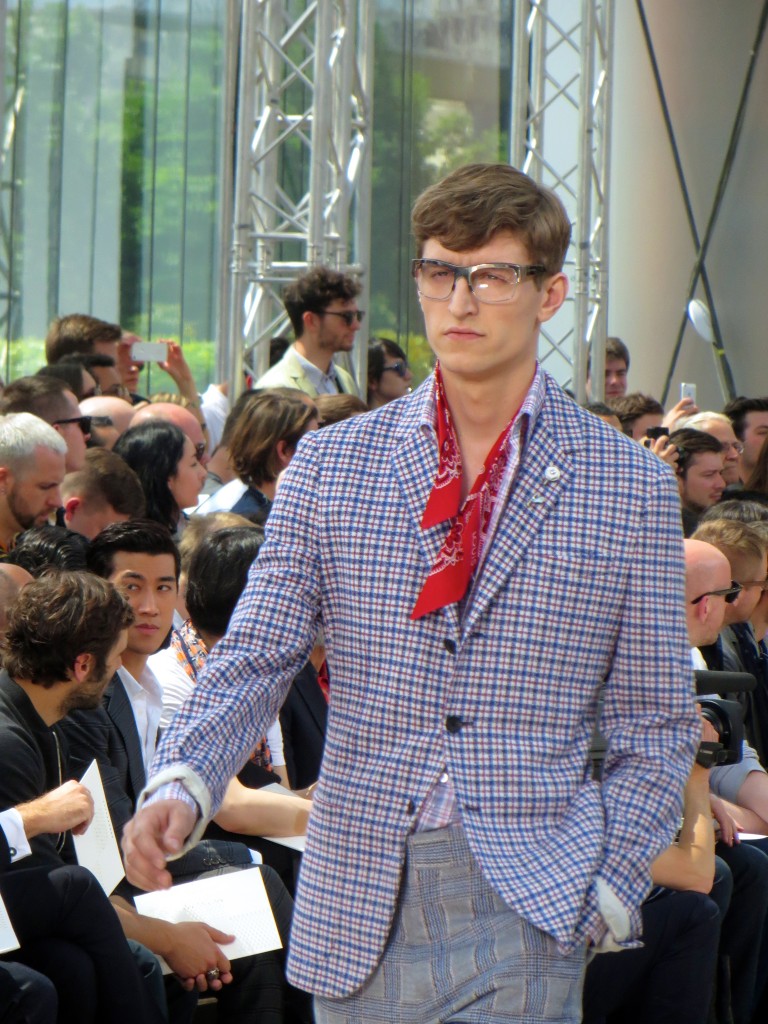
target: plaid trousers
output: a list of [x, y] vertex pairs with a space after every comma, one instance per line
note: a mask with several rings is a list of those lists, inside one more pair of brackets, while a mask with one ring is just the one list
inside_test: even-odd
[[344, 998], [315, 998], [316, 1024], [503, 1024], [565, 1023], [581, 1021], [581, 996], [586, 957], [584, 946], [565, 956], [557, 951], [555, 940], [511, 910], [484, 878], [469, 848], [461, 825], [411, 835], [407, 842], [406, 865], [395, 918], [385, 952], [375, 972], [359, 990]]

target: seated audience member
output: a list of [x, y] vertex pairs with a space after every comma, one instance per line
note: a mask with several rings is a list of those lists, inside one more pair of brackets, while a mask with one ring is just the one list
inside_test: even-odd
[[[114, 911], [103, 904], [103, 894], [89, 873], [62, 865], [75, 862], [71, 831], [86, 831], [94, 810], [89, 793], [78, 783], [69, 780], [65, 753], [55, 727], [71, 709], [97, 703], [118, 658], [131, 612], [115, 589], [86, 574], [65, 573], [55, 579], [29, 582], [8, 612], [8, 628], [2, 642], [3, 670], [0, 674], [0, 755], [4, 764], [0, 784], [0, 806], [15, 808], [20, 818], [26, 857], [14, 857], [10, 850], [3, 881], [17, 877], [20, 889], [31, 868], [39, 869], [37, 897], [29, 891], [20, 912], [36, 903], [35, 919], [22, 927], [47, 931], [47, 921], [53, 933], [41, 948], [32, 943], [25, 962], [53, 977], [70, 1015], [62, 1019], [80, 1022], [159, 1020], [162, 1016], [151, 1000], [152, 990], [142, 980]], [[56, 911], [69, 890], [70, 917], [58, 921]], [[92, 919], [87, 916], [89, 902], [93, 908]]]
[[[90, 544], [89, 567], [98, 576], [109, 578], [133, 608], [135, 619], [129, 628], [119, 667], [105, 690], [102, 704], [93, 709], [73, 713], [62, 726], [73, 764], [83, 771], [95, 756], [99, 764], [116, 835], [134, 812], [137, 796], [145, 784], [146, 771], [154, 753], [162, 704], [162, 688], [146, 662], [159, 649], [170, 629], [176, 595], [179, 566], [178, 552], [168, 531], [156, 523], [143, 520], [109, 526]], [[232, 971], [237, 983], [221, 993], [219, 1020], [241, 1020], [247, 1011], [255, 1019], [282, 1011], [284, 981], [281, 955], [265, 954], [236, 961]], [[176, 880], [187, 880], [210, 868], [230, 865], [249, 866], [252, 859], [249, 850], [239, 843], [214, 843], [207, 841], [173, 864]], [[292, 901], [277, 877], [266, 868], [261, 868], [284, 943], [287, 937]], [[229, 963], [223, 950], [211, 946], [210, 935], [191, 936], [190, 956], [211, 958], [224, 974], [229, 972]], [[250, 801], [250, 820], [254, 825], [267, 819], [263, 800], [254, 792]], [[301, 810], [311, 805], [292, 797], [292, 815], [284, 815], [294, 830]], [[208, 929], [216, 942], [228, 942], [220, 933]], [[234, 811], [244, 820], [243, 800]], [[226, 799], [219, 812], [226, 815], [228, 807]], [[149, 949], [156, 949], [150, 936]]]
[[43, 376], [55, 378], [63, 382], [66, 386], [75, 396], [78, 403], [88, 397], [92, 397], [98, 393], [98, 385], [96, 380], [88, 370], [80, 363], [71, 361], [71, 357], [65, 357], [65, 360], [53, 365], [46, 365], [37, 371], [36, 376]]
[[132, 427], [150, 421], [162, 421], [175, 424], [194, 445], [198, 460], [204, 466], [207, 461], [207, 444], [204, 434], [204, 425], [199, 418], [199, 410], [197, 415], [189, 408], [175, 402], [165, 401], [161, 402], [152, 402], [135, 411], [131, 423]]
[[675, 446], [677, 453], [677, 478], [682, 506], [683, 525], [685, 536], [690, 536], [696, 528], [703, 511], [719, 502], [725, 488], [722, 472], [724, 457], [721, 444], [715, 437], [700, 431], [683, 428], [670, 435], [670, 443]]
[[368, 408], [362, 400], [355, 395], [340, 394], [336, 395], [319, 395], [316, 401], [319, 419], [319, 426], [327, 426], [367, 412]]
[[90, 427], [90, 420], [81, 414], [75, 396], [61, 380], [49, 377], [23, 377], [11, 382], [6, 388], [0, 401], [0, 414], [31, 413], [51, 425], [66, 441], [66, 471], [71, 472], [81, 468], [84, 463], [86, 448]]
[[[191, 558], [189, 565], [188, 592], [189, 618], [180, 629], [173, 631], [169, 647], [150, 656], [148, 666], [160, 681], [163, 694], [162, 728], [195, 689], [199, 673], [210, 651], [226, 632], [231, 615], [246, 584], [249, 570], [263, 540], [261, 531], [250, 526], [218, 530], [203, 538]], [[270, 731], [256, 749], [240, 776], [253, 786], [279, 780], [288, 786], [290, 781], [285, 775], [283, 758], [277, 763], [272, 763], [272, 750], [277, 745], [282, 755], [282, 740], [279, 728]], [[235, 828], [230, 814], [225, 823], [217, 816], [218, 823], [230, 831], [245, 831]], [[271, 834], [262, 828], [260, 834]], [[307, 805], [300, 809], [306, 814]]]
[[205, 478], [205, 470], [201, 465], [193, 442], [175, 425], [164, 420], [152, 418], [132, 427], [122, 435], [112, 451], [121, 457], [136, 474], [144, 492], [147, 517], [163, 525], [173, 532], [184, 528], [183, 509], [196, 505], [200, 488]]
[[59, 526], [44, 524], [26, 531], [20, 536], [14, 548], [8, 556], [8, 562], [26, 569], [35, 579], [50, 571], [85, 571], [88, 541], [84, 536]]
[[4, 635], [7, 627], [7, 610], [16, 598], [22, 588], [34, 578], [26, 569], [3, 561], [0, 565], [0, 638]]
[[742, 481], [747, 480], [755, 469], [760, 450], [768, 433], [768, 397], [752, 398], [738, 397], [727, 404], [723, 412], [731, 421], [735, 435], [743, 446], [740, 458], [740, 477]]
[[722, 475], [728, 487], [740, 484], [740, 457], [743, 450], [743, 444], [737, 439], [730, 420], [725, 414], [709, 411], [704, 411], [678, 421], [677, 428], [693, 429], [707, 433], [715, 437], [721, 443], [724, 459]]
[[0, 416], [0, 554], [11, 550], [19, 533], [34, 526], [43, 524], [61, 505], [60, 487], [65, 474], [66, 441], [52, 427], [36, 416], [26, 413]]
[[143, 489], [137, 476], [121, 457], [113, 452], [103, 449], [92, 449], [87, 452], [83, 470], [68, 474], [61, 485], [63, 522], [68, 529], [82, 535], [90, 540], [109, 524], [145, 517], [146, 507]]
[[122, 333], [120, 326], [88, 315], [75, 313], [58, 317], [50, 324], [45, 341], [46, 363], [55, 364], [64, 356], [72, 354], [87, 354], [99, 352], [115, 358]]
[[636, 440], [640, 441], [645, 436], [649, 428], [661, 426], [664, 415], [663, 406], [655, 399], [639, 392], [635, 392], [611, 399], [608, 404], [618, 417], [624, 433]]
[[[630, 363], [630, 356], [628, 348], [620, 338], [612, 336], [606, 338], [605, 349], [605, 369], [604, 398], [606, 403], [610, 403], [626, 394], [628, 382], [628, 371]], [[595, 395], [592, 385], [591, 363], [590, 358], [587, 369], [587, 391], [594, 399]]]
[[768, 766], [768, 664], [765, 660], [766, 649], [764, 637], [768, 626], [768, 594], [766, 590], [768, 543], [768, 527], [765, 522], [746, 523], [732, 520], [713, 520], [700, 525], [695, 536], [713, 545], [726, 556], [731, 566], [732, 578], [743, 587], [727, 614], [726, 627], [721, 633], [719, 644], [724, 670], [751, 672], [757, 680], [757, 690], [739, 695], [744, 711], [745, 734], [750, 744], [755, 748], [763, 766]]
[[256, 392], [250, 390], [242, 393], [235, 402], [226, 419], [219, 443], [213, 451], [206, 468], [208, 476], [202, 490], [208, 497], [202, 500], [197, 512], [208, 514], [229, 509], [245, 492], [247, 487], [237, 476], [231, 462], [229, 447], [231, 435], [243, 410]]
[[249, 401], [243, 404], [235, 425], [229, 437], [229, 452], [232, 465], [239, 478], [247, 487], [246, 491], [229, 509], [260, 524], [266, 520], [276, 493], [278, 476], [291, 460], [301, 437], [308, 431], [318, 428], [318, 415], [316, 407], [297, 397], [267, 391], [251, 395]]
[[126, 401], [120, 398], [101, 396], [96, 396], [80, 402], [80, 410], [82, 414], [91, 417], [91, 437], [87, 447], [97, 447], [111, 450], [119, 437], [129, 428], [134, 411], [133, 407]]
[[[181, 566], [179, 581], [179, 596], [176, 607], [176, 615], [174, 619], [174, 628], [179, 628], [189, 615], [186, 605], [186, 588], [190, 563], [192, 556], [206, 536], [218, 530], [241, 526], [258, 531], [258, 536], [263, 537], [263, 530], [242, 516], [226, 511], [220, 511], [207, 514], [195, 514], [190, 517], [178, 544]], [[168, 723], [164, 721], [163, 726]]]
[[740, 522], [751, 523], [758, 522], [768, 519], [768, 505], [763, 503], [747, 499], [743, 500], [734, 496], [724, 500], [706, 510], [700, 518], [700, 525], [718, 519], [736, 520]]
[[70, 359], [78, 359], [96, 380], [101, 396], [121, 399], [131, 405], [130, 393], [123, 383], [114, 357], [101, 353], [94, 353], [63, 357], [62, 363]]
[[334, 361], [334, 354], [351, 350], [364, 315], [357, 307], [356, 299], [361, 289], [356, 278], [324, 266], [316, 266], [285, 287], [283, 299], [296, 339], [279, 362], [270, 368], [255, 385], [260, 389], [283, 387], [298, 388], [313, 398], [322, 393], [359, 393], [351, 374]]
[[403, 349], [393, 341], [382, 338], [370, 338], [368, 350], [367, 385], [367, 400], [368, 408], [373, 410], [409, 393], [413, 376], [408, 363], [407, 356]]
[[619, 431], [623, 431], [621, 422], [615, 412], [606, 404], [602, 402], [588, 402], [583, 406], [586, 410], [599, 418]]

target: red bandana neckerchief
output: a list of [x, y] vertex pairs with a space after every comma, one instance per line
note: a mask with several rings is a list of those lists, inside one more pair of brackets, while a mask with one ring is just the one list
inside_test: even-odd
[[436, 408], [439, 460], [437, 475], [421, 521], [421, 529], [427, 529], [447, 520], [453, 520], [446, 539], [428, 576], [410, 616], [413, 621], [437, 609], [459, 601], [465, 594], [479, 562], [482, 538], [486, 533], [508, 460], [509, 450], [508, 439], [518, 413], [514, 415], [493, 446], [463, 505], [461, 501], [462, 464], [461, 455], [446, 398], [439, 365], [435, 369]]

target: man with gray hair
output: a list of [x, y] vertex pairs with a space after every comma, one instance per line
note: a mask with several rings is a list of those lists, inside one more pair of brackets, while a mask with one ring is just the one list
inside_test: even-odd
[[65, 475], [66, 441], [53, 427], [31, 413], [17, 413], [0, 417], [0, 554], [10, 550], [17, 535], [24, 530], [45, 523], [61, 504], [60, 486]]
[[707, 433], [715, 437], [721, 444], [724, 457], [723, 467], [721, 474], [727, 486], [737, 485], [741, 482], [740, 475], [740, 458], [744, 448], [743, 444], [736, 436], [730, 418], [724, 414], [712, 411], [702, 411], [686, 419], [678, 421], [675, 425], [675, 429], [685, 428], [694, 429]]

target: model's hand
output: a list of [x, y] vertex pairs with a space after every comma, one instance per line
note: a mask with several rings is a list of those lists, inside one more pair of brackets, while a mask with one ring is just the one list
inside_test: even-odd
[[[231, 982], [230, 962], [218, 945], [231, 943], [234, 939], [233, 935], [222, 932], [202, 922], [182, 922], [171, 926], [172, 944], [160, 951], [168, 964], [187, 990], [197, 988], [199, 992], [218, 991], [226, 984]], [[219, 979], [208, 980], [205, 973], [217, 968], [220, 972]]]
[[79, 782], [71, 780], [59, 787], [30, 802], [20, 805], [16, 808], [22, 819], [25, 833], [28, 839], [44, 833], [57, 834], [70, 830], [77, 835], [85, 832], [92, 819], [94, 811], [93, 801], [89, 790]]
[[148, 891], [170, 887], [172, 880], [166, 866], [168, 857], [179, 853], [195, 824], [196, 816], [191, 807], [179, 800], [163, 800], [142, 808], [126, 826], [123, 833], [122, 844], [127, 878], [134, 885]]

